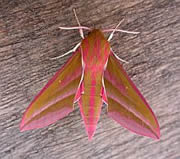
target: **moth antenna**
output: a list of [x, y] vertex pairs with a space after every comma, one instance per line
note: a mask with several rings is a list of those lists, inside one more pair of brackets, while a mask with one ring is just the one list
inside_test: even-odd
[[73, 27], [59, 27], [60, 29], [65, 30], [73, 30], [78, 29], [91, 30], [91, 29], [85, 26], [75, 26]]
[[120, 25], [124, 20], [123, 18], [117, 25], [115, 28], [115, 30], [114, 28], [108, 39], [109, 42], [112, 38], [115, 32]]
[[68, 55], [69, 54], [70, 54], [76, 51], [78, 47], [79, 47], [81, 43], [78, 43], [75, 47], [62, 55], [55, 57], [49, 59], [52, 60], [53, 60], [61, 58]]
[[[130, 31], [118, 29], [115, 30], [117, 32], [121, 32], [125, 33], [134, 34], [136, 35], [140, 33], [141, 32]], [[106, 29], [108, 30], [103, 30], [103, 32], [110, 32], [114, 31], [114, 29]]]
[[83, 31], [81, 27], [81, 25], [76, 13], [75, 9], [73, 9], [74, 14], [77, 22], [80, 28], [79, 29], [80, 36], [81, 36], [83, 40], [84, 38], [84, 36]]

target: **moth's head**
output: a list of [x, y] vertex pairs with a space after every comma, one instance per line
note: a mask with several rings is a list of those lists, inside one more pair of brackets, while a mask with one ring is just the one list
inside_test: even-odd
[[104, 41], [105, 40], [107, 40], [105, 37], [103, 32], [99, 29], [91, 29], [93, 30], [89, 32], [86, 38], [90, 39], [94, 40], [92, 39], [96, 40], [96, 39]]
[[107, 46], [110, 47], [110, 45], [108, 41], [101, 30], [99, 29], [91, 29], [93, 30], [89, 32], [87, 36], [83, 39], [81, 45], [86, 47], [88, 46], [90, 48], [95, 48], [93, 47], [98, 48], [103, 48]]

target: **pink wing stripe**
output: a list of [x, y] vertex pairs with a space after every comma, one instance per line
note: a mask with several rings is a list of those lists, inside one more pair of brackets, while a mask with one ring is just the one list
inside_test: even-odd
[[122, 116], [121, 115], [120, 113], [116, 112], [108, 112], [108, 115], [123, 126], [124, 127], [132, 131], [133, 132], [141, 135], [150, 137], [155, 139], [159, 138], [155, 135], [154, 134], [153, 132], [148, 129], [137, 124], [137, 123], [130, 119], [126, 118]]
[[[71, 112], [72, 112], [72, 109], [68, 107], [65, 107], [60, 110], [55, 112], [53, 112], [51, 113], [36, 120], [35, 120], [28, 124], [23, 127], [24, 128], [20, 130], [23, 131], [33, 129], [36, 127], [37, 128], [42, 128], [51, 124], [63, 118]], [[49, 120], [50, 119], [52, 120]]]

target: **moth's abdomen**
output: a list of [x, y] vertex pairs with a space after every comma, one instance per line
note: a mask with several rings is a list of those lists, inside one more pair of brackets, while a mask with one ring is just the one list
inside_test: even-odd
[[90, 140], [92, 138], [94, 134], [96, 129], [96, 125], [97, 125], [99, 119], [102, 106], [102, 99], [100, 95], [92, 95], [82, 94], [82, 95], [79, 102], [80, 106], [81, 114], [83, 118], [86, 129], [87, 134], [88, 134]]
[[86, 127], [86, 131], [90, 139], [92, 138], [96, 129], [96, 126], [98, 122], [102, 106], [102, 87], [103, 89], [102, 82], [102, 72], [91, 72], [91, 70], [89, 70], [85, 69], [84, 78], [82, 85], [82, 89], [81, 96], [79, 102], [79, 104], [81, 112], [82, 117], [84, 121], [84, 123]]

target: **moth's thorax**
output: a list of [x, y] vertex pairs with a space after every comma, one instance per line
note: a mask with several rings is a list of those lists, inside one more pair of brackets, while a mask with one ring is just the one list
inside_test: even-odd
[[91, 68], [95, 67], [98, 68], [103, 68], [105, 64], [107, 61], [108, 57], [110, 53], [110, 45], [106, 38], [104, 36], [102, 32], [98, 29], [95, 29], [91, 31], [85, 39], [84, 38], [81, 44], [81, 51], [83, 58], [84, 64], [85, 62], [86, 67]]

